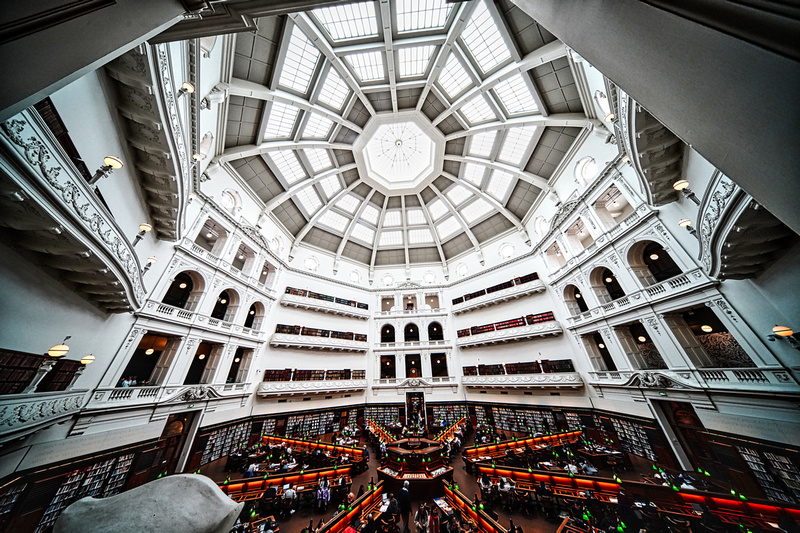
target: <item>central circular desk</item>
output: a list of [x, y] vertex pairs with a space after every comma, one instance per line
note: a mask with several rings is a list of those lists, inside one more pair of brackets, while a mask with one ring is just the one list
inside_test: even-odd
[[387, 459], [378, 470], [378, 478], [384, 481], [384, 485], [389, 492], [397, 492], [402, 486], [404, 481], [409, 480], [415, 498], [431, 498], [440, 496], [443, 492], [442, 480], [453, 481], [453, 468], [447, 465], [445, 461], [443, 446], [437, 441], [423, 438], [412, 437], [398, 440], [387, 445]]

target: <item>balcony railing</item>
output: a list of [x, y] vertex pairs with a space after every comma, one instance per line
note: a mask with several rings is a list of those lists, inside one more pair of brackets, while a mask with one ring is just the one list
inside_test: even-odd
[[442, 308], [438, 308], [422, 307], [424, 308], [406, 309], [395, 309], [388, 311], [380, 311], [375, 314], [376, 317], [385, 317], [408, 316], [422, 316], [445, 315], [447, 314], [447, 310]]
[[192, 311], [176, 307], [153, 300], [148, 300], [142, 309], [142, 314], [148, 315], [160, 318], [168, 318], [173, 322], [188, 325], [192, 325], [226, 333], [233, 333], [256, 338], [262, 338], [265, 332], [211, 317], [198, 314]]
[[[311, 335], [300, 334], [299, 328], [297, 333], [285, 333], [283, 329], [278, 329], [270, 338], [270, 345], [279, 347], [302, 348], [316, 350], [354, 352], [366, 352], [368, 348], [365, 335], [352, 334], [351, 338], [337, 338], [329, 336]], [[312, 328], [302, 328], [308, 330]], [[295, 326], [297, 329], [301, 326]]]
[[367, 379], [349, 379], [347, 380], [292, 381], [273, 381], [260, 383], [258, 389], [258, 395], [263, 397], [278, 396], [323, 394], [364, 391], [367, 387]]
[[563, 372], [565, 373], [543, 374], [523, 374], [501, 375], [475, 376], [462, 376], [462, 382], [465, 387], [486, 389], [535, 388], [581, 388], [584, 384], [580, 374], [576, 372]]
[[96, 389], [88, 405], [89, 409], [104, 409], [114, 407], [126, 407], [156, 403], [185, 401], [187, 402], [209, 400], [246, 395], [250, 393], [251, 383], [228, 383], [224, 384], [209, 384], [121, 387]]
[[375, 348], [375, 350], [390, 350], [438, 348], [448, 348], [452, 346], [452, 342], [448, 340], [423, 340], [419, 341], [409, 341], [387, 342], [380, 342]]
[[531, 274], [518, 278], [457, 298], [453, 300], [453, 314], [459, 314], [469, 312], [481, 308], [501, 303], [510, 300], [545, 291], [546, 287], [544, 283], [540, 280], [537, 273]]
[[108, 210], [52, 134], [43, 120], [35, 110], [29, 109], [0, 124], [0, 153], [7, 161], [4, 199], [0, 199], [0, 222], [10, 233], [19, 232], [17, 245], [40, 254], [40, 263], [64, 273], [56, 279], [108, 313], [128, 312], [141, 307], [145, 294], [141, 273], [142, 268], [130, 242], [130, 236], [122, 231]]
[[457, 347], [465, 348], [515, 341], [519, 341], [542, 336], [556, 336], [563, 333], [561, 326], [556, 320], [549, 321], [532, 324], [528, 324], [517, 327], [497, 330], [461, 337], [456, 340]]
[[458, 385], [458, 379], [454, 376], [442, 376], [438, 377], [414, 377], [392, 378], [384, 378], [374, 379], [372, 387], [375, 389], [386, 388], [404, 388], [427, 387], [454, 387]]
[[77, 415], [85, 405], [89, 394], [88, 390], [65, 390], [67, 391], [46, 392], [31, 394], [12, 394], [2, 396], [2, 409], [0, 409], [0, 443], [21, 437], [65, 421]]
[[310, 297], [304, 294], [288, 293], [283, 294], [280, 301], [281, 305], [288, 306], [344, 316], [352, 317], [366, 320], [370, 318], [370, 313], [368, 309], [337, 302], [336, 299], [328, 300]]
[[567, 328], [573, 328], [598, 320], [623, 313], [639, 307], [669, 299], [714, 284], [700, 271], [702, 270], [698, 268], [655, 284], [612, 301], [593, 308], [580, 314], [567, 318]]
[[589, 383], [598, 386], [626, 387], [700, 389], [748, 393], [758, 392], [771, 393], [800, 393], [800, 387], [785, 368], [777, 367], [762, 367], [760, 368], [716, 368], [677, 370], [655, 370], [597, 371], [589, 372]]

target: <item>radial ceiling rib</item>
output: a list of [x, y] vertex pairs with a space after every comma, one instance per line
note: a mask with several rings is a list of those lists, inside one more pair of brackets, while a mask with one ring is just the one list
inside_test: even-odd
[[311, 178], [303, 180], [293, 185], [283, 192], [275, 196], [266, 203], [264, 209], [264, 213], [269, 213], [277, 206], [296, 194], [300, 190], [311, 184], [316, 184], [333, 175], [339, 174], [356, 168], [356, 164], [352, 163], [343, 166], [325, 171]]
[[561, 41], [553, 41], [528, 54], [518, 62], [511, 63], [485, 79], [480, 85], [469, 90], [455, 101], [431, 122], [436, 125], [460, 108], [465, 103], [481, 93], [485, 93], [500, 81], [520, 73], [526, 73], [530, 69], [558, 58], [567, 55], [567, 48]]
[[[456, 39], [460, 34], [477, 6], [477, 2], [465, 2], [457, 4], [459, 11], [446, 36], [445, 42], [440, 49], [438, 55], [435, 59], [433, 68], [428, 78], [417, 105], [417, 111], [421, 110], [423, 104], [427, 97], [428, 93], [436, 80], [439, 76], [447, 60], [449, 54], [452, 49]], [[480, 82], [476, 78], [474, 82]]]
[[311, 21], [306, 13], [297, 13], [289, 15], [292, 19], [305, 33], [312, 41], [326, 58], [336, 69], [339, 75], [362, 102], [372, 116], [376, 115], [376, 111], [369, 100], [363, 92], [359, 84], [351, 74], [349, 70], [344, 64], [341, 58], [336, 55], [333, 48], [322, 34], [316, 25]]
[[338, 150], [352, 150], [352, 145], [341, 143], [332, 143], [320, 140], [302, 141], [296, 142], [290, 139], [282, 141], [271, 141], [262, 143], [258, 145], [251, 145], [239, 146], [227, 150], [216, 159], [220, 162], [228, 162], [239, 159], [259, 155], [271, 151], [286, 149], [309, 148], [322, 148]]
[[[327, 204], [321, 207], [311, 216], [309, 220], [298, 233], [295, 237], [289, 252], [289, 259], [293, 260], [294, 251], [298, 245], [312, 228], [314, 228], [317, 221], [328, 209], [340, 199], [362, 183], [361, 179], [354, 181], [354, 182], [334, 195]], [[317, 184], [318, 180], [310, 182], [307, 180], [303, 183], [305, 186]]]
[[[343, 238], [337, 249], [334, 261], [334, 273], [338, 273], [338, 266], [344, 249], [356, 224], [360, 219], [365, 209], [369, 205], [372, 198], [377, 191], [373, 188], [368, 194], [364, 201], [359, 206], [349, 223], [343, 235]], [[376, 233], [374, 239], [378, 238]], [[373, 249], [375, 242], [373, 239]]]
[[534, 185], [540, 189], [549, 191], [550, 187], [548, 180], [538, 175], [522, 170], [517, 167], [500, 162], [496, 162], [481, 158], [471, 156], [445, 155], [443, 159], [465, 163], [470, 162], [511, 173], [523, 180]]
[[400, 196], [401, 204], [401, 218], [404, 252], [405, 263], [407, 271], [407, 273], [410, 266], [409, 249], [409, 237], [407, 215], [408, 212], [406, 206], [405, 196]]
[[515, 127], [536, 126], [546, 126], [559, 127], [566, 126], [570, 127], [589, 128], [596, 126], [597, 122], [586, 118], [585, 115], [578, 113], [562, 113], [560, 114], [552, 114], [546, 117], [538, 115], [519, 117], [508, 119], [504, 122], [496, 121], [489, 122], [469, 128], [468, 130], [458, 131], [445, 136], [445, 142], [471, 135], [477, 134], [487, 131], [507, 130]]
[[420, 204], [424, 216], [432, 234], [435, 244], [439, 254], [446, 280], [449, 278], [449, 274], [446, 260], [437, 231], [436, 230], [432, 218], [424, 201], [420, 194], [418, 192], [416, 195]]
[[443, 175], [468, 189], [472, 192], [490, 203], [495, 209], [506, 217], [525, 237], [527, 244], [530, 244], [531, 240], [526, 228], [522, 225], [521, 221], [502, 204], [491, 195], [486, 193], [479, 188], [468, 181], [459, 179], [458, 177], [448, 172], [442, 172]]
[[[458, 210], [446, 196], [433, 185], [431, 188], [440, 200], [444, 202], [444, 204], [459, 223], [474, 247], [479, 257], [479, 259], [482, 266], [484, 263], [484, 258], [481, 245], [471, 230], [468, 224]], [[460, 179], [459, 181], [456, 183], [460, 183]]]
[[369, 271], [369, 275], [370, 285], [374, 279], [374, 273], [375, 263], [378, 247], [377, 243], [382, 231], [384, 220], [389, 199], [389, 196], [385, 196], [377, 228], [372, 250]]
[[394, 57], [394, 48], [392, 32], [392, 21], [393, 19], [388, 1], [380, 1], [380, 16], [383, 26], [383, 35], [387, 68], [393, 112], [398, 112], [397, 89], [397, 72]]

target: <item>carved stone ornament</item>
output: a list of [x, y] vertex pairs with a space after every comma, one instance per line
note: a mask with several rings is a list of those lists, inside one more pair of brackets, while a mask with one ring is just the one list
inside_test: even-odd
[[178, 395], [171, 401], [178, 402], [188, 402], [217, 399], [221, 397], [213, 387], [201, 386], [197, 386], [195, 387], [188, 388], [178, 393]]

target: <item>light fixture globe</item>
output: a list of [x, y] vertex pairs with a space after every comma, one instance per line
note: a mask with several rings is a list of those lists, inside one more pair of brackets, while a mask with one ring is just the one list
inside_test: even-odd
[[424, 117], [413, 111], [377, 115], [369, 121], [353, 146], [353, 153], [361, 176], [365, 181], [385, 194], [412, 194], [418, 192], [442, 173], [444, 156], [444, 135]]
[[85, 366], [90, 364], [94, 362], [95, 360], [95, 356], [91, 354], [90, 354], [81, 358], [80, 363]]
[[772, 328], [773, 333], [779, 336], [786, 337], [792, 336], [794, 334], [793, 330], [785, 326], [776, 325], [776, 326]]
[[55, 358], [59, 358], [65, 356], [69, 352], [70, 348], [65, 344], [60, 344], [50, 348], [47, 353], [51, 357]]
[[123, 162], [119, 157], [113, 156], [106, 156], [103, 160], [104, 165], [110, 167], [110, 169], [119, 169], [124, 166]]

